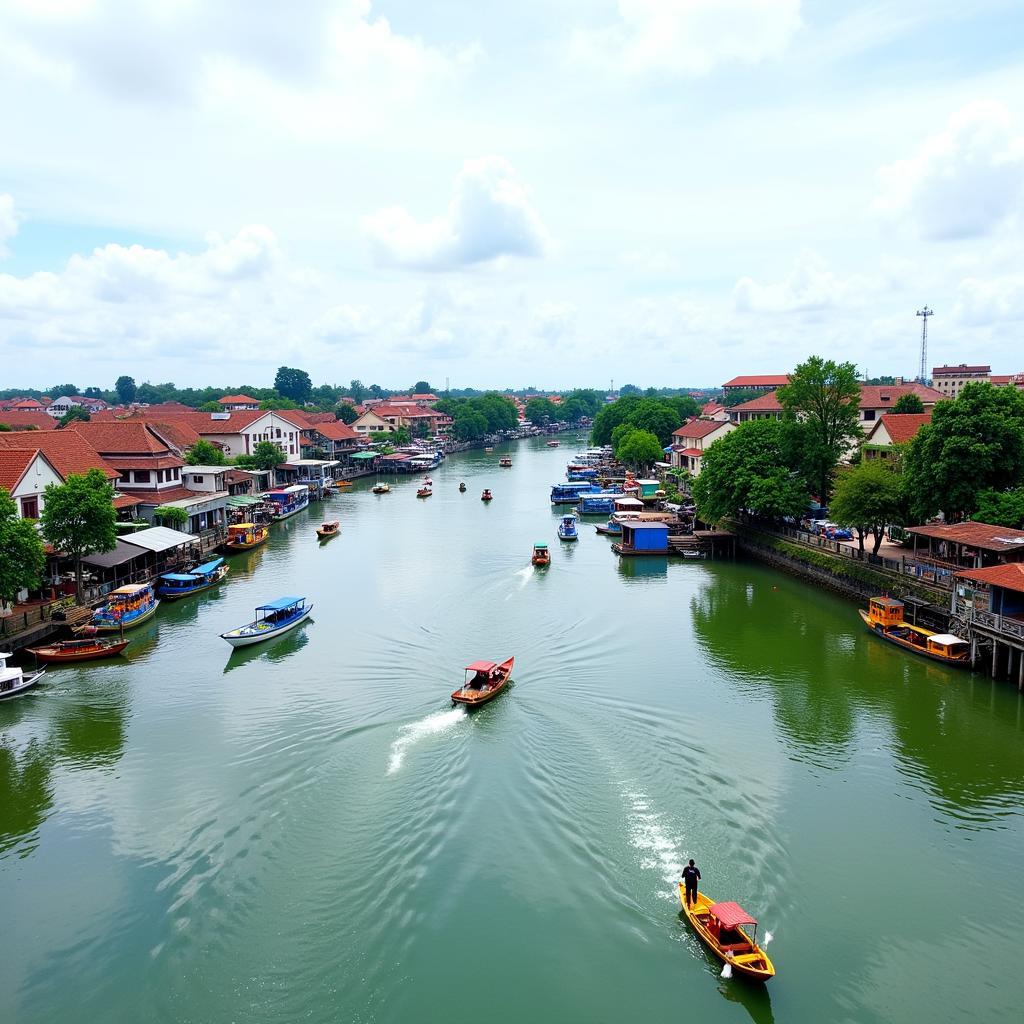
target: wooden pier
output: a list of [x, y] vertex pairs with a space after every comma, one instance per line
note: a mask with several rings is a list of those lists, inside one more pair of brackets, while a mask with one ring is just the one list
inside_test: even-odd
[[670, 534], [668, 541], [672, 554], [684, 557], [693, 557], [698, 554], [712, 558], [734, 558], [736, 550], [736, 536], [725, 530], [699, 530], [689, 534]]

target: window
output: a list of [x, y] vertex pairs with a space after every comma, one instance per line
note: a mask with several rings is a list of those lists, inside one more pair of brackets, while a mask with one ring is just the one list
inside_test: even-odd
[[160, 469], [156, 471], [157, 475], [156, 478], [158, 483], [164, 482], [164, 470]]
[[193, 480], [196, 483], [204, 483], [204, 475], [194, 475]]
[[150, 482], [151, 474], [149, 470], [134, 470], [134, 476], [135, 482]]
[[276, 428], [276, 436], [277, 438], [281, 438], [282, 434], [282, 432], [280, 428]]
[[119, 478], [119, 482], [126, 483], [131, 483], [131, 475], [130, 471], [125, 471]]
[[870, 421], [875, 419], [875, 410], [871, 409], [867, 409], [863, 410], [863, 420]]
[[179, 472], [179, 468], [174, 468], [173, 471], [173, 478], [177, 481], [180, 477]]
[[30, 497], [22, 497], [20, 500], [22, 517], [28, 519], [39, 519], [38, 496], [32, 496]]

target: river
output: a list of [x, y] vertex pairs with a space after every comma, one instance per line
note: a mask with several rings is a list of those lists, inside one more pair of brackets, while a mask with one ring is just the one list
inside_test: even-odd
[[[1024, 857], [1024, 715], [1013, 687], [914, 659], [865, 635], [853, 605], [751, 562], [619, 561], [589, 525], [576, 545], [559, 544], [547, 498], [576, 442], [552, 450], [534, 439], [510, 446], [513, 468], [497, 468], [498, 451], [457, 454], [434, 472], [434, 497], [418, 501], [411, 477], [376, 497], [366, 482], [277, 526], [264, 549], [231, 558], [231, 577], [217, 591], [171, 605], [133, 633], [126, 659], [49, 671], [45, 686], [0, 706], [0, 1020], [14, 1024], [62, 1021], [561, 1022], [933, 1022], [1014, 1019], [1024, 1003], [1024, 974], [1016, 964]], [[778, 976], [766, 988], [723, 977], [681, 920], [674, 881], [692, 855], [713, 897], [738, 900], [769, 929]], [[218, 633], [248, 620], [255, 604], [291, 592], [315, 602], [312, 620], [272, 645], [232, 655]], [[472, 716], [447, 701], [466, 663], [516, 655], [515, 686]], [[325, 514], [342, 519], [342, 535], [320, 546], [312, 529]], [[528, 562], [534, 540], [550, 542], [554, 564], [537, 571]]]

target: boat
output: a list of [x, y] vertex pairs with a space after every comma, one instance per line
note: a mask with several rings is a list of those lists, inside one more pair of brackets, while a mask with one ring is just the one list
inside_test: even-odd
[[467, 490], [467, 486], [464, 482], [460, 482], [458, 489], [460, 493], [465, 493]]
[[433, 482], [429, 476], [424, 476], [423, 481], [423, 486], [427, 487], [431, 487]]
[[417, 490], [416, 495], [419, 498], [429, 498], [432, 494], [432, 487], [424, 485]]
[[607, 535], [617, 536], [621, 536], [622, 532], [622, 526], [620, 521], [614, 515], [604, 524], [596, 524], [595, 527], [596, 532]]
[[505, 468], [511, 468], [513, 463], [510, 456], [502, 456], [499, 460], [499, 466]]
[[487, 453], [492, 453], [494, 449], [490, 446], [488, 446], [484, 448], [484, 452]]
[[272, 504], [274, 510], [271, 517], [276, 521], [285, 519], [297, 513], [309, 505], [309, 489], [307, 485], [296, 484], [269, 491], [264, 493], [263, 497]]
[[940, 633], [907, 623], [904, 619], [904, 602], [888, 597], [872, 597], [869, 602], [869, 610], [857, 609], [867, 629], [880, 638], [912, 652], [935, 661], [958, 667], [971, 668], [969, 643], [963, 639], [950, 633]]
[[110, 637], [58, 641], [44, 646], [26, 649], [41, 663], [66, 663], [100, 659], [120, 654], [130, 644], [129, 640]]
[[[44, 676], [46, 669], [41, 669], [26, 676], [21, 668], [16, 666], [7, 667], [7, 659], [12, 657], [12, 653], [0, 651], [0, 700], [14, 697], [35, 685]], [[507, 663], [511, 667], [511, 662]]]
[[340, 534], [340, 520], [334, 520], [332, 521], [325, 521], [321, 526], [316, 529], [317, 536], [322, 540], [329, 539]]
[[94, 612], [92, 623], [98, 633], [118, 632], [138, 625], [155, 615], [159, 603], [152, 583], [126, 585], [118, 588], [108, 594], [107, 603]]
[[687, 560], [697, 560], [705, 558], [705, 552], [698, 550], [694, 550], [686, 549], [681, 552], [683, 558]]
[[227, 538], [221, 547], [228, 551], [241, 551], [250, 550], [266, 542], [269, 536], [269, 529], [265, 526], [248, 522], [229, 526]]
[[347, 488], [353, 486], [353, 481], [346, 479], [340, 479], [334, 479], [333, 484], [335, 488]]
[[312, 603], [307, 605], [304, 597], [286, 596], [256, 607], [256, 620], [220, 635], [233, 647], [247, 646], [276, 637], [290, 630], [309, 617], [313, 607]]
[[546, 446], [550, 448], [556, 448], [560, 446], [560, 440], [550, 440], [546, 442]]
[[[679, 894], [684, 914], [700, 938], [717, 957], [745, 977], [760, 981], [767, 981], [775, 976], [775, 968], [765, 951], [756, 942], [757, 921], [734, 902], [715, 902], [699, 891], [694, 906], [687, 906], [684, 884], [680, 883]], [[751, 924], [754, 928], [749, 935], [743, 928]]]
[[176, 600], [209, 589], [223, 581], [230, 570], [221, 556], [184, 573], [167, 573], [158, 577], [156, 583], [156, 593], [161, 599]]
[[577, 517], [571, 514], [563, 515], [557, 529], [559, 538], [563, 541], [573, 541], [578, 540]]
[[481, 495], [481, 500], [485, 502], [489, 502], [492, 500], [493, 496], [490, 489], [484, 489]]
[[542, 567], [550, 565], [551, 557], [546, 543], [540, 542], [534, 544], [531, 561], [534, 566]]
[[514, 661], [514, 656], [499, 664], [488, 661], [477, 661], [466, 667], [466, 676], [463, 686], [452, 693], [451, 698], [453, 704], [460, 704], [470, 707], [476, 707], [493, 699], [509, 682]]
[[390, 492], [390, 485], [385, 482], [379, 482], [373, 486], [372, 491], [375, 494], [385, 494]]
[[604, 491], [581, 493], [579, 499], [578, 510], [581, 515], [598, 514], [610, 514], [616, 511], [615, 501], [623, 496], [620, 492]]
[[597, 493], [601, 490], [599, 486], [590, 481], [578, 481], [552, 485], [550, 493], [550, 500], [553, 505], [576, 505], [583, 494]]

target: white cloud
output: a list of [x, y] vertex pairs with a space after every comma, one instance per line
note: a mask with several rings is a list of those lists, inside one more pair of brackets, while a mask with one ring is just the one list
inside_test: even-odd
[[813, 313], [835, 308], [843, 304], [859, 284], [853, 279], [843, 280], [827, 268], [818, 255], [808, 252], [799, 256], [792, 271], [779, 282], [761, 284], [748, 277], [740, 278], [733, 290], [733, 308], [740, 313], [758, 312], [771, 313]]
[[13, 197], [8, 194], [0, 194], [0, 258], [4, 258], [8, 253], [5, 243], [16, 235], [18, 228], [18, 222], [15, 212]]
[[376, 318], [366, 306], [355, 306], [348, 304], [340, 304], [329, 309], [313, 323], [313, 330], [318, 336], [330, 342], [342, 342], [363, 338], [377, 326]]
[[801, 26], [800, 0], [618, 0], [618, 22], [602, 29], [575, 32], [569, 49], [572, 56], [587, 63], [613, 68], [628, 74], [655, 72], [700, 76], [725, 63], [755, 63], [782, 52]]
[[958, 285], [953, 313], [955, 319], [964, 324], [973, 327], [1024, 320], [1024, 274], [1018, 273], [992, 277], [987, 279], [967, 278]]
[[987, 235], [1002, 224], [1019, 216], [1024, 198], [1024, 135], [1005, 106], [992, 102], [978, 102], [953, 113], [944, 131], [925, 139], [915, 156], [889, 164], [878, 171], [884, 189], [876, 204], [881, 213], [907, 224], [920, 237], [932, 240], [960, 239]]
[[445, 215], [429, 221], [418, 221], [403, 207], [384, 209], [364, 219], [362, 228], [370, 241], [375, 259], [379, 264], [423, 270], [448, 270], [486, 262], [505, 256], [538, 257], [545, 252], [549, 244], [548, 232], [532, 204], [530, 191], [521, 181], [508, 161], [498, 155], [465, 161], [455, 181], [454, 194]]
[[577, 308], [572, 303], [558, 302], [544, 302], [539, 305], [533, 316], [533, 328], [536, 334], [550, 342], [557, 342], [574, 331], [577, 315]]

